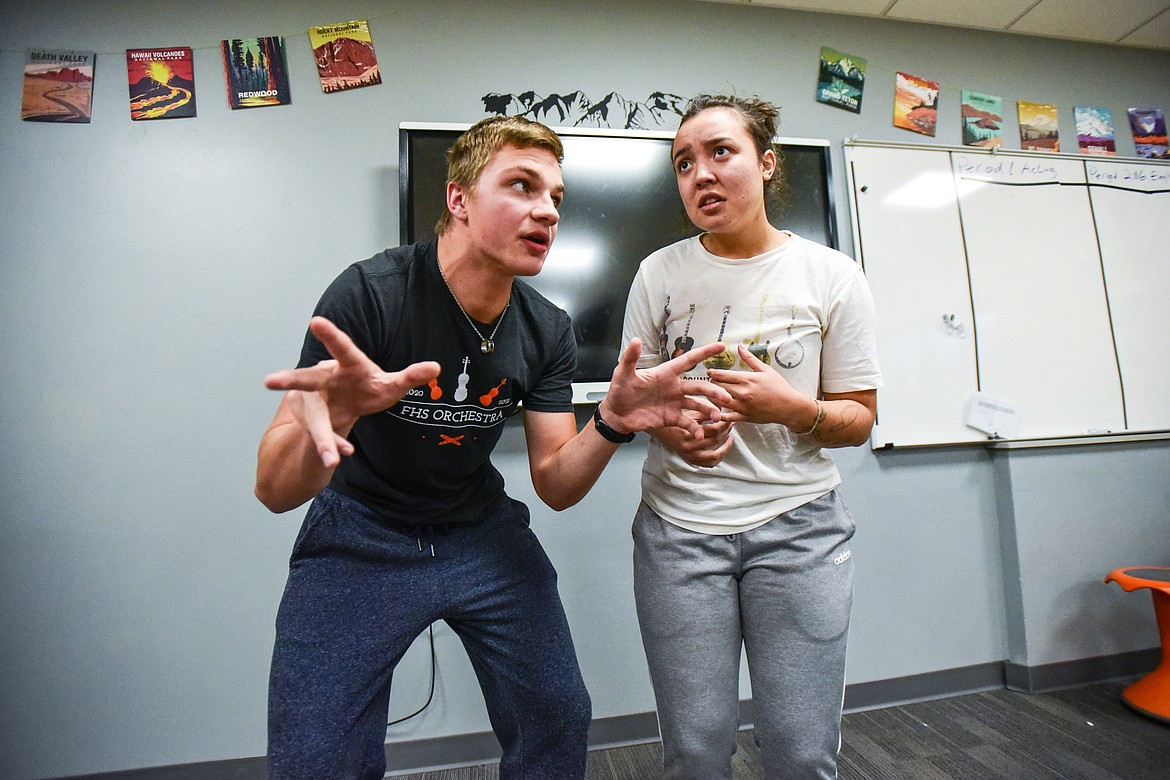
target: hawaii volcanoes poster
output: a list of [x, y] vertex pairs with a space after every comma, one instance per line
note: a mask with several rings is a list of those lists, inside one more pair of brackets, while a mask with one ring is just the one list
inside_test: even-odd
[[127, 49], [127, 62], [131, 116], [131, 120], [144, 120], [195, 117], [196, 109], [192, 49], [188, 47], [173, 47], [162, 49]]

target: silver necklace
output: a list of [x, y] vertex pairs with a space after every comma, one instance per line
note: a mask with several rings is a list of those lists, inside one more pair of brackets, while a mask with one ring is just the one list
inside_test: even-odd
[[476, 325], [474, 321], [462, 306], [445, 276], [440, 262], [438, 265], [440, 275], [457, 306], [481, 341], [480, 349], [485, 355], [493, 352], [495, 348], [494, 338], [506, 313], [510, 306], [510, 299], [499, 316], [490, 334], [486, 338]]

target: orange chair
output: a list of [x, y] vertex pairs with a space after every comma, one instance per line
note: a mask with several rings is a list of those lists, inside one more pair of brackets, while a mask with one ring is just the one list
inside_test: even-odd
[[1141, 713], [1160, 720], [1170, 722], [1170, 567], [1122, 567], [1114, 570], [1107, 575], [1105, 582], [1117, 582], [1127, 593], [1142, 588], [1150, 589], [1160, 636], [1162, 661], [1154, 671], [1126, 688], [1122, 694], [1123, 700], [1134, 709]]

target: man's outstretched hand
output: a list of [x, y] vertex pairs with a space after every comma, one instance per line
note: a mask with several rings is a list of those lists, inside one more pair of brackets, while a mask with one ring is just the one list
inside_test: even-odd
[[642, 346], [639, 339], [633, 339], [625, 348], [613, 373], [608, 394], [602, 402], [602, 416], [609, 426], [620, 432], [629, 432], [672, 426], [683, 428], [699, 439], [704, 437], [702, 420], [719, 421], [719, 407], [731, 402], [731, 395], [723, 388], [703, 379], [687, 379], [682, 376], [707, 358], [725, 350], [725, 344], [715, 343], [693, 349], [671, 360], [651, 368], [636, 369]]
[[419, 362], [395, 372], [385, 372], [362, 352], [345, 333], [324, 317], [313, 317], [308, 328], [333, 357], [310, 367], [280, 371], [267, 376], [264, 383], [269, 389], [289, 391], [288, 408], [299, 423], [310, 435], [325, 466], [336, 466], [341, 456], [352, 454], [352, 446], [344, 438], [359, 417], [387, 409], [400, 401], [410, 389], [427, 383], [439, 376], [440, 366], [435, 362]]

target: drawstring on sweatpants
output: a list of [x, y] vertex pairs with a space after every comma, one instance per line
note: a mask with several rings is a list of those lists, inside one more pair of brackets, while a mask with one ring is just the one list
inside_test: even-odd
[[[434, 527], [427, 524], [426, 529], [427, 543], [430, 549], [431, 557], [435, 557], [434, 538]], [[416, 541], [420, 553], [424, 551], [423, 543], [421, 535], [418, 535], [416, 527]]]
[[447, 535], [464, 528], [470, 528], [472, 525], [444, 524], [418, 524], [414, 525], [400, 525], [395, 528], [397, 531], [415, 539], [419, 553], [426, 552], [429, 547], [431, 557], [436, 557], [435, 539], [436, 535]]

